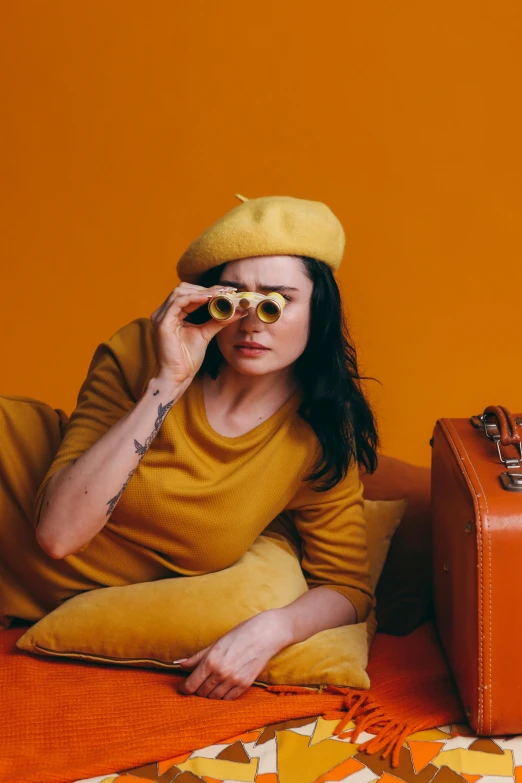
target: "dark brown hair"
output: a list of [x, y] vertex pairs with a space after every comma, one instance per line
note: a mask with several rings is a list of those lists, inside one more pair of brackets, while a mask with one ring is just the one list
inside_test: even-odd
[[[359, 375], [356, 349], [352, 343], [343, 310], [339, 288], [331, 270], [325, 263], [303, 255], [301, 259], [306, 273], [313, 284], [311, 302], [309, 339], [304, 351], [295, 362], [295, 373], [300, 385], [303, 397], [298, 413], [313, 429], [319, 441], [322, 453], [306, 480], [315, 484], [314, 489], [324, 491], [334, 486], [345, 476], [353, 459], [364, 465], [368, 473], [373, 473], [377, 466], [377, 449], [380, 444], [375, 417], [360, 384], [363, 379], [378, 380]], [[200, 372], [208, 372], [213, 379], [217, 377], [223, 358], [215, 338], [209, 344]], [[224, 264], [206, 271], [198, 284], [207, 287], [218, 284]]]

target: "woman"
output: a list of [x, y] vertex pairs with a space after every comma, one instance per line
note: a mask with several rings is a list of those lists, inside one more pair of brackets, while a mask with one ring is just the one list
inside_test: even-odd
[[[181, 282], [149, 319], [136, 319], [97, 349], [60, 448], [35, 500], [36, 536], [41, 552], [26, 569], [26, 605], [31, 605], [22, 616], [32, 619], [83, 589], [145, 581], [181, 574], [195, 576], [225, 568], [235, 562], [262, 532], [287, 538], [300, 556], [310, 590], [282, 609], [265, 611], [238, 625], [213, 645], [182, 663], [193, 671], [184, 683], [185, 692], [213, 698], [235, 699], [245, 691], [277, 651], [328, 628], [364, 621], [374, 604], [369, 575], [358, 461], [374, 472], [378, 439], [373, 415], [359, 387], [355, 352], [345, 336], [339, 292], [332, 273], [341, 261], [345, 237], [340, 222], [324, 204], [287, 197], [269, 197], [250, 200], [240, 197], [243, 203], [227, 213], [192, 243], [177, 265]], [[268, 325], [258, 318], [254, 308], [237, 309], [230, 321], [201, 320], [209, 299], [219, 291], [280, 292], [286, 301], [280, 319]]]

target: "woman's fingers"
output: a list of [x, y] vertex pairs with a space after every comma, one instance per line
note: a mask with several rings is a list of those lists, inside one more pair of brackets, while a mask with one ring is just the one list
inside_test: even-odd
[[177, 296], [180, 294], [179, 287], [174, 289], [161, 304], [154, 312], [151, 316], [151, 320], [159, 319], [163, 316]]
[[185, 296], [178, 296], [173, 301], [170, 313], [173, 317], [179, 320], [183, 320], [187, 315], [200, 307], [211, 298], [212, 295], [207, 293], [197, 294], [192, 293]]
[[208, 342], [225, 327], [235, 322], [248, 315], [248, 311], [237, 308], [234, 314], [228, 320], [218, 320], [212, 319], [197, 327], [206, 341]]
[[[230, 287], [224, 287], [217, 284], [207, 288], [194, 284], [182, 283], [174, 289], [158, 308], [154, 311], [150, 317], [152, 321], [158, 320], [164, 316], [172, 304], [182, 298], [191, 297], [196, 300], [197, 295], [207, 295], [209, 298], [217, 292], [229, 292], [237, 290]], [[201, 306], [203, 299], [199, 299], [197, 306], [185, 312], [191, 312]]]
[[246, 673], [239, 677], [239, 675], [223, 677], [216, 672], [212, 672], [196, 691], [197, 695], [213, 699], [225, 699], [229, 700], [237, 698], [249, 688], [253, 681], [246, 677]]
[[222, 678], [217, 672], [212, 672], [202, 684], [196, 689], [195, 694], [203, 697], [215, 699], [220, 699], [226, 696], [229, 698], [235, 698], [247, 689], [248, 685], [240, 683], [230, 677]]
[[186, 693], [214, 699], [219, 699], [223, 698], [232, 699], [236, 698], [244, 692], [252, 683], [254, 678], [249, 675], [246, 667], [241, 667], [245, 670], [241, 672], [233, 672], [223, 659], [218, 661], [212, 659], [210, 652], [211, 648], [207, 648], [186, 661], [184, 666], [195, 666], [194, 670], [184, 684], [183, 690]]
[[211, 673], [195, 692], [195, 694], [201, 696], [209, 698], [219, 698], [230, 689], [230, 685], [225, 681], [223, 681], [216, 673]]
[[227, 692], [231, 689], [231, 684], [225, 681], [220, 683], [215, 687], [210, 689], [204, 694], [203, 694], [198, 691], [198, 695], [203, 695], [210, 699], [222, 699]]
[[182, 688], [185, 692], [205, 696], [226, 680], [230, 679], [232, 672], [224, 670], [223, 666], [210, 657], [213, 647], [206, 648], [185, 662], [185, 666], [190, 667], [195, 666], [194, 670], [183, 684]]
[[244, 686], [234, 686], [225, 694], [221, 698], [224, 700], [232, 700], [236, 699], [244, 693], [248, 688]]

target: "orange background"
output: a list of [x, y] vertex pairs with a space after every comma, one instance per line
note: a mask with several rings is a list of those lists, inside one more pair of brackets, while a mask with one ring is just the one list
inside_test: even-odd
[[503, 404], [517, 412], [522, 410], [522, 372], [520, 328], [522, 165], [521, 57], [522, 7], [519, 1], [471, 2], [400, 0], [385, 2], [266, 0], [261, 4], [242, 0], [138, 3], [120, 0], [81, 3], [32, 1], [4, 4], [0, 37], [3, 164], [1, 211], [2, 273], [2, 344], [0, 393], [35, 397], [70, 412], [96, 346], [133, 318], [150, 314], [176, 284], [175, 263], [187, 245], [218, 216], [239, 203], [233, 196], [289, 195], [325, 201], [341, 219], [347, 233], [347, 250], [339, 278], [362, 373], [380, 379], [364, 383], [378, 418], [384, 452], [421, 464], [430, 464], [429, 440], [436, 418], [479, 414], [487, 404]]

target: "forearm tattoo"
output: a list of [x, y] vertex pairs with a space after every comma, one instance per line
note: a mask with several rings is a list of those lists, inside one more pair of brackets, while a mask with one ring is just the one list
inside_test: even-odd
[[140, 454], [140, 458], [137, 465], [129, 474], [124, 484], [117, 495], [107, 502], [108, 508], [106, 515], [110, 516], [133, 475], [157, 434], [168, 412], [174, 403], [173, 399], [165, 405], [159, 404], [158, 409], [158, 415], [155, 422], [153, 431], [146, 441], [144, 445], [141, 444], [134, 438], [135, 453]]

